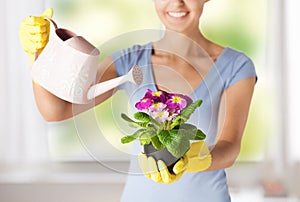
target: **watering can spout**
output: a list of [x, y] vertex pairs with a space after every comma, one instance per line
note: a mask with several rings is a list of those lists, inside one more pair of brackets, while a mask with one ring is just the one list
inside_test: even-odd
[[138, 65], [134, 65], [128, 73], [122, 76], [106, 81], [99, 83], [95, 85], [90, 88], [87, 94], [87, 98], [90, 100], [114, 88], [127, 82], [136, 83], [134, 84], [140, 85], [143, 81], [143, 75], [142, 70]]

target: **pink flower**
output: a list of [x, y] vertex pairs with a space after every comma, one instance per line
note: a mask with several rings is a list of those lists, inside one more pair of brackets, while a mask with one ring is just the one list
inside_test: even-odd
[[149, 89], [148, 89], [146, 93], [144, 98], [148, 98], [153, 100], [155, 102], [165, 102], [166, 98], [165, 92], [161, 91], [157, 91], [155, 92]]
[[166, 105], [167, 104], [169, 108], [179, 110], [181, 110], [186, 107], [187, 103], [187, 101], [183, 98], [177, 95], [172, 95], [174, 96], [170, 96], [172, 97], [166, 101]]
[[148, 89], [145, 94], [145, 95], [140, 101], [136, 103], [135, 107], [139, 110], [144, 110], [151, 116], [161, 122], [168, 120], [168, 121], [173, 120], [179, 115], [182, 109], [183, 109], [189, 104], [193, 102], [191, 98], [185, 95], [179, 94], [168, 93], [164, 91], [153, 91], [149, 89]]
[[180, 94], [174, 94], [177, 96], [181, 97], [181, 98], [186, 100], [187, 105], [193, 103], [193, 100], [188, 96]]
[[159, 103], [153, 103], [149, 108], [149, 110], [157, 112], [159, 112], [163, 111], [166, 107], [167, 105], [161, 102], [157, 102]]
[[147, 109], [151, 106], [153, 102], [152, 100], [148, 98], [145, 98], [135, 104], [135, 107], [139, 110], [143, 110]]

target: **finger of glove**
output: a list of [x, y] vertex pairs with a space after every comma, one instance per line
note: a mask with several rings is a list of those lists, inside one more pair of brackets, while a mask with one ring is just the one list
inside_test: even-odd
[[168, 169], [166, 165], [163, 161], [160, 160], [157, 162], [159, 170], [162, 180], [163, 183], [168, 184], [173, 182], [176, 181], [176, 175], [171, 174]]
[[28, 29], [24, 28], [25, 29], [21, 28], [19, 32], [19, 36], [21, 44], [25, 52], [29, 53], [33, 53], [38, 49], [43, 49], [46, 45], [49, 39], [49, 33], [48, 31], [44, 32], [30, 33], [29, 34]]
[[143, 153], [139, 153], [138, 155], [138, 159], [139, 165], [143, 173], [146, 177], [151, 178], [151, 177], [148, 166], [148, 160], [147, 156]]
[[53, 14], [53, 8], [48, 8], [46, 9], [45, 9], [41, 16], [45, 17], [52, 18]]
[[36, 33], [31, 33], [25, 32], [21, 30], [20, 29], [19, 35], [21, 40], [25, 40], [35, 42], [41, 42], [48, 41], [49, 37], [49, 33], [48, 32]]
[[38, 50], [40, 50], [44, 48], [47, 42], [48, 41], [33, 42], [35, 41], [23, 40], [21, 38], [20, 42], [25, 52], [29, 54], [33, 54]]
[[173, 182], [175, 182], [179, 180], [185, 171], [186, 170], [182, 171], [182, 172], [175, 175], [175, 178]]
[[35, 25], [21, 24], [20, 31], [20, 33], [28, 35], [29, 34], [36, 34], [45, 33], [49, 33], [50, 27], [49, 29], [50, 25], [51, 24], [41, 25]]
[[183, 157], [175, 164], [173, 168], [173, 172], [176, 174], [182, 173], [188, 166], [188, 158], [184, 156], [185, 157]]
[[28, 16], [30, 17], [26, 17], [21, 23], [26, 25], [35, 26], [43, 26], [48, 25], [50, 24], [48, 20], [47, 20], [42, 16]]
[[161, 182], [162, 182], [162, 178], [157, 166], [156, 161], [153, 157], [149, 157], [148, 160], [148, 166], [151, 177], [152, 180], [158, 183]]

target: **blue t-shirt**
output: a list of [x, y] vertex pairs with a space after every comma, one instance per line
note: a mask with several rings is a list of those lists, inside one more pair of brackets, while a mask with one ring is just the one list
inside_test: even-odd
[[[226, 175], [224, 170], [198, 172], [196, 173], [184, 173], [180, 180], [174, 183], [168, 184], [158, 184], [147, 178], [143, 175], [138, 164], [137, 154], [144, 150], [136, 140], [131, 158], [131, 162], [126, 183], [121, 202], [182, 202], [186, 201], [191, 202], [201, 201], [206, 202], [230, 202], [230, 196], [228, 190]], [[220, 101], [223, 91], [235, 83], [243, 79], [256, 76], [256, 74], [253, 63], [245, 54], [227, 47], [226, 47], [210, 69], [200, 84], [190, 95], [193, 100], [199, 99], [203, 100], [201, 107], [190, 117], [189, 122], [195, 124], [207, 135], [206, 140], [207, 145], [214, 145], [216, 140], [218, 123], [218, 114]], [[138, 45], [113, 53], [112, 56], [116, 70], [119, 76], [126, 74], [134, 65], [139, 65], [142, 69], [144, 78], [143, 83], [139, 86], [128, 82], [121, 87], [126, 91], [133, 110], [134, 110], [134, 104], [143, 97], [147, 89], [157, 91], [151, 62], [152, 46], [152, 42], [144, 45]]]

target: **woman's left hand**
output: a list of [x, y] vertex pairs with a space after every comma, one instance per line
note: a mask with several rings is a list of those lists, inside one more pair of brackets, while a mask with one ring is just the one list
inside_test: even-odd
[[175, 182], [179, 180], [184, 172], [184, 170], [181, 171], [176, 173], [174, 171], [174, 174], [170, 173], [165, 163], [161, 160], [156, 161], [153, 157], [147, 157], [144, 153], [140, 152], [138, 157], [139, 163], [144, 175], [149, 178], [153, 180], [154, 182], [167, 184]]
[[210, 166], [212, 162], [212, 158], [209, 150], [205, 142], [206, 141], [198, 141], [192, 143], [187, 153], [174, 165], [173, 170], [173, 174], [169, 172], [167, 167], [165, 163], [161, 160], [155, 161], [154, 157], [147, 157], [144, 153], [140, 153], [138, 158], [140, 166], [145, 176], [149, 178], [158, 183], [163, 183], [167, 184], [175, 182], [180, 179], [184, 172], [198, 172], [207, 170]]

